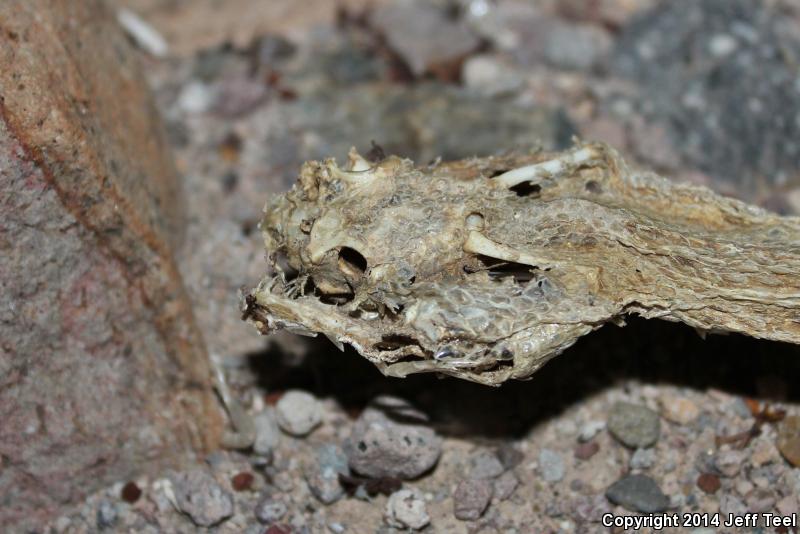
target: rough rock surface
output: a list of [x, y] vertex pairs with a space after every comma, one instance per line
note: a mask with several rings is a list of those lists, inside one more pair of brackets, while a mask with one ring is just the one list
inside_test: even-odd
[[800, 158], [800, 92], [796, 87], [796, 58], [800, 52], [800, 38], [787, 27], [787, 20], [761, 2], [754, 0], [680, 0], [661, 3], [651, 11], [643, 12], [626, 27], [617, 44], [614, 65], [615, 71], [638, 81], [643, 89], [641, 104], [644, 111], [668, 130], [669, 137], [682, 157], [741, 195], [763, 195], [771, 188], [800, 184], [797, 163]]
[[0, 5], [0, 261], [0, 458], [0, 524], [35, 523], [102, 484], [127, 476], [146, 465], [153, 467], [192, 446], [211, 445], [220, 425], [219, 412], [207, 387], [207, 357], [170, 250], [179, 241], [183, 222], [177, 181], [159, 120], [128, 43], [100, 1], [59, 3], [11, 0]]
[[209, 472], [197, 468], [186, 472], [176, 473], [172, 478], [177, 507], [182, 512], [188, 515], [197, 526], [209, 527], [217, 524], [233, 514], [234, 510], [233, 498], [229, 492], [219, 484]]
[[430, 427], [393, 420], [380, 410], [370, 407], [365, 410], [355, 425], [349, 438], [345, 441], [344, 448], [351, 468], [358, 473], [371, 477], [392, 477], [402, 479], [414, 479], [432, 468], [438, 460], [441, 453], [441, 440]]

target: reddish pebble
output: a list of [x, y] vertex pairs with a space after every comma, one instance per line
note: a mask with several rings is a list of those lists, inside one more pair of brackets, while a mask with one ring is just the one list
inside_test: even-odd
[[589, 442], [582, 443], [575, 447], [574, 454], [575, 458], [582, 460], [586, 460], [590, 458], [596, 454], [599, 450], [599, 444], [593, 440]]
[[709, 473], [703, 473], [698, 477], [697, 482], [697, 486], [703, 491], [708, 494], [713, 494], [717, 492], [721, 487], [721, 483], [719, 477], [713, 474]]
[[250, 490], [252, 487], [254, 481], [254, 477], [252, 473], [248, 472], [240, 472], [232, 477], [231, 481], [233, 489], [238, 492]]
[[121, 490], [121, 498], [126, 502], [131, 504], [136, 502], [140, 498], [142, 491], [135, 482], [130, 481], [123, 486]]
[[263, 534], [292, 534], [291, 528], [286, 525], [272, 525], [265, 530]]

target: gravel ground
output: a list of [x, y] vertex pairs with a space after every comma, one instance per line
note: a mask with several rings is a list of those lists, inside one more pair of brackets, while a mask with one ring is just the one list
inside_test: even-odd
[[[332, 156], [342, 159], [352, 144], [365, 153], [377, 147], [418, 161], [567, 145], [573, 135], [610, 142], [631, 159], [677, 179], [698, 182], [785, 213], [800, 213], [800, 162], [795, 141], [800, 129], [800, 82], [797, 65], [800, 19], [796, 3], [710, 0], [665, 2], [613, 0], [550, 2], [428, 1], [376, 2], [374, 10], [344, 10], [333, 20], [278, 33], [219, 43], [148, 61], [148, 74], [165, 117], [184, 184], [191, 224], [180, 261], [209, 348], [225, 369], [230, 384], [254, 416], [259, 435], [252, 451], [217, 451], [204, 458], [189, 458], [181, 469], [123, 481], [88, 498], [83, 506], [47, 527], [51, 532], [244, 532], [252, 534], [374, 532], [607, 532], [602, 515], [698, 514], [798, 513], [800, 489], [800, 392], [794, 387], [800, 368], [798, 348], [733, 336], [700, 337], [687, 327], [633, 318], [627, 328], [607, 327], [583, 340], [528, 381], [493, 389], [426, 375], [388, 380], [348, 348], [343, 355], [328, 343], [284, 335], [264, 340], [239, 320], [237, 290], [258, 280], [266, 266], [257, 224], [265, 199], [291, 186], [302, 160]], [[701, 522], [669, 532], [790, 532], [790, 528], [706, 528]], [[156, 22], [158, 2], [141, 0]]]

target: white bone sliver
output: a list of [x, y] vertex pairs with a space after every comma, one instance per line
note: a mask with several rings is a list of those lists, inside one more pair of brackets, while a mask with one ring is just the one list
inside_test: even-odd
[[489, 239], [477, 231], [470, 231], [467, 239], [464, 244], [463, 249], [467, 252], [487, 256], [501, 260], [524, 264], [537, 267], [541, 269], [549, 268], [554, 266], [554, 262], [543, 257], [539, 257], [526, 253], [520, 251], [511, 247], [497, 243]]
[[542, 178], [560, 174], [567, 169], [589, 161], [597, 156], [597, 152], [589, 148], [583, 148], [558, 159], [555, 159], [536, 164], [518, 168], [499, 175], [493, 179], [494, 182], [505, 187], [511, 187], [527, 181], [533, 181], [538, 178]]

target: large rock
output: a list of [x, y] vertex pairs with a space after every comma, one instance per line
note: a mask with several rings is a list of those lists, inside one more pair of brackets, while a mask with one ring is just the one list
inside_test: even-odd
[[97, 487], [169, 461], [188, 448], [204, 448], [215, 444], [222, 423], [208, 384], [209, 371], [205, 350], [171, 252], [181, 237], [182, 215], [178, 183], [160, 124], [130, 45], [100, 0], [50, 2], [43, 0], [10, 0], [0, 3], [0, 422], [0, 525], [32, 528]]

